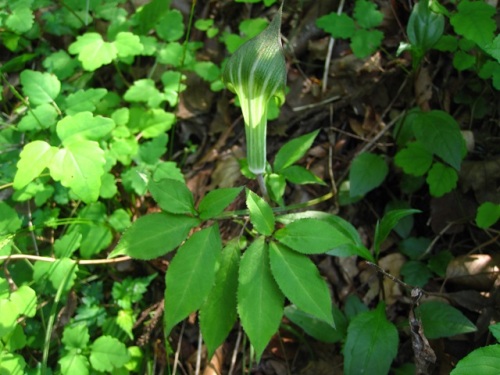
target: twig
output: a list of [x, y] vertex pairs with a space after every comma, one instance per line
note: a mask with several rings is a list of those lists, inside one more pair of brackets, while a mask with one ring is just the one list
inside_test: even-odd
[[237, 358], [238, 350], [242, 337], [243, 333], [242, 335], [241, 325], [239, 328], [237, 337], [231, 360], [231, 363], [230, 368], [228, 372], [228, 375], [233, 375], [233, 373], [236, 363]]

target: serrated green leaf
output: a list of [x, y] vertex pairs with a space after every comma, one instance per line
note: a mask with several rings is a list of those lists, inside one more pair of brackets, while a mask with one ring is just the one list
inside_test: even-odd
[[15, 291], [10, 294], [10, 301], [13, 303], [18, 314], [29, 317], [34, 317], [36, 313], [37, 301], [37, 297], [36, 293], [33, 289], [26, 285], [22, 285]]
[[471, 68], [475, 65], [476, 61], [476, 57], [475, 56], [465, 52], [461, 50], [454, 52], [453, 61], [453, 66], [459, 71], [463, 71], [467, 69]]
[[374, 242], [374, 248], [377, 255], [380, 249], [381, 244], [385, 241], [395, 226], [405, 217], [420, 212], [419, 210], [413, 209], [398, 209], [387, 212], [379, 223], [377, 223]]
[[26, 375], [26, 363], [24, 359], [21, 355], [10, 353], [3, 349], [0, 353], [0, 362], [2, 366], [2, 370], [5, 370], [5, 374], [12, 375]]
[[376, 3], [370, 1], [364, 0], [356, 0], [353, 15], [358, 25], [364, 28], [371, 28], [379, 26], [383, 20], [383, 15], [377, 8]]
[[322, 220], [310, 218], [306, 218], [291, 222], [283, 228], [276, 231], [275, 238], [283, 244], [303, 254], [312, 254], [323, 253], [339, 246], [352, 243], [352, 241], [336, 228], [330, 224]]
[[63, 80], [72, 76], [75, 70], [79, 64], [77, 60], [70, 57], [70, 55], [65, 50], [60, 50], [56, 52], [49, 55], [42, 63], [48, 72], [55, 74], [59, 80]]
[[54, 125], [55, 125], [58, 114], [56, 110], [53, 105], [49, 104], [42, 104], [30, 111], [22, 118], [17, 127], [18, 131], [24, 132], [28, 131], [35, 130], [47, 129]]
[[112, 119], [99, 116], [95, 116], [95, 118], [91, 112], [80, 112], [72, 116], [67, 116], [58, 122], [56, 128], [57, 134], [65, 146], [71, 148], [71, 144], [81, 140], [94, 141], [98, 141], [107, 136], [108, 136], [115, 127], [115, 123]]
[[29, 70], [23, 70], [20, 75], [20, 81], [23, 87], [23, 92], [28, 98], [31, 105], [39, 105], [47, 103], [52, 103], [59, 94], [61, 89], [61, 84], [57, 77], [53, 74], [45, 73]]
[[164, 86], [163, 89], [164, 96], [171, 106], [173, 107], [177, 104], [178, 100], [179, 93], [185, 90], [187, 86], [183, 82], [186, 78], [186, 76], [177, 71], [170, 70], [162, 74], [161, 79]]
[[401, 274], [404, 278], [403, 280], [408, 284], [415, 287], [419, 287], [423, 288], [427, 283], [433, 274], [425, 264], [419, 261], [410, 260], [406, 262], [401, 268]]
[[473, 351], [459, 361], [456, 366], [451, 372], [450, 375], [468, 375], [472, 374], [479, 375], [496, 375], [500, 373], [500, 363], [498, 359], [500, 356], [500, 345], [497, 344], [479, 348]]
[[182, 215], [175, 215], [167, 213], [154, 213], [142, 217], [136, 220], [129, 229], [125, 231], [118, 244], [109, 257], [120, 255], [128, 255], [137, 259], [148, 260], [162, 256], [171, 251], [184, 241], [192, 228], [199, 224], [198, 220], [194, 218]]
[[134, 17], [137, 17], [136, 23], [137, 27], [139, 33], [144, 35], [148, 34], [150, 30], [154, 27], [157, 22], [169, 12], [170, 4], [171, 0], [152, 0], [140, 8]]
[[198, 207], [198, 211], [200, 212], [200, 217], [203, 221], [214, 217], [218, 215], [223, 212], [230, 203], [238, 196], [242, 189], [242, 187], [237, 187], [235, 188], [222, 188], [210, 191], [207, 195], [203, 198]]
[[347, 15], [343, 13], [339, 15], [333, 12], [321, 17], [316, 20], [316, 25], [320, 28], [331, 34], [335, 38], [340, 38], [344, 39], [352, 37], [356, 28], [355, 22], [352, 18]]
[[61, 375], [70, 375], [74, 374], [83, 375], [88, 375], [89, 373], [90, 364], [87, 357], [81, 354], [79, 350], [73, 349], [59, 359], [58, 362], [61, 368]]
[[193, 195], [187, 187], [185, 183], [172, 179], [163, 179], [156, 181], [152, 179], [148, 183], [148, 188], [153, 198], [164, 211], [176, 214], [195, 214], [194, 202]]
[[480, 205], [477, 211], [476, 218], [476, 224], [481, 228], [487, 228], [496, 223], [500, 218], [500, 204], [495, 204], [492, 202], [485, 202]]
[[494, 7], [484, 2], [476, 1], [463, 0], [458, 3], [457, 12], [450, 17], [450, 22], [453, 27], [455, 32], [478, 44], [481, 48], [487, 45], [493, 40], [496, 24], [493, 18], [495, 11]]
[[47, 168], [58, 151], [57, 147], [53, 147], [43, 141], [34, 141], [25, 145], [20, 155], [20, 158], [17, 164], [17, 171], [14, 178], [13, 187], [17, 190], [21, 189], [26, 186], [43, 172]]
[[[484, 47], [485, 51], [488, 53], [498, 61], [496, 62], [500, 62], [500, 35], [498, 35], [493, 39], [492, 43], [491, 43]], [[500, 85], [497, 84], [495, 87], [499, 90], [498, 88]]]
[[382, 32], [378, 30], [373, 30], [357, 29], [354, 33], [351, 39], [351, 46], [352, 50], [356, 57], [361, 58], [365, 58], [376, 52], [380, 46], [384, 36]]
[[315, 264], [306, 256], [292, 250], [283, 245], [271, 241], [269, 248], [269, 254], [272, 273], [278, 285], [285, 296], [301, 310], [333, 326], [334, 324], [332, 313], [332, 303], [329, 290], [325, 281], [321, 276]]
[[303, 157], [307, 151], [308, 151], [319, 132], [319, 130], [317, 130], [299, 137], [292, 140], [284, 144], [277, 153], [273, 164], [275, 172], [279, 172], [285, 168], [289, 167]]
[[204, 302], [213, 286], [215, 278], [216, 266], [222, 247], [218, 226], [214, 225], [193, 234], [179, 249], [171, 263], [166, 274], [166, 279], [164, 325], [165, 335], [169, 335], [172, 328], [190, 314], [200, 308]]
[[429, 339], [435, 339], [443, 337], [450, 337], [460, 334], [474, 332], [477, 330], [476, 326], [457, 309], [445, 303], [437, 301], [431, 301], [420, 304], [415, 311], [420, 317], [423, 325], [425, 335]]
[[396, 357], [398, 345], [398, 334], [395, 326], [387, 320], [385, 313], [385, 304], [380, 302], [376, 309], [371, 311], [363, 312], [353, 317], [349, 325], [347, 333], [347, 337], [344, 348], [344, 373], [347, 375], [364, 373], [381, 374], [385, 374], [389, 373], [392, 361]]
[[126, 91], [123, 98], [127, 101], [132, 102], [143, 102], [147, 103], [149, 107], [153, 108], [157, 108], [162, 102], [166, 100], [165, 96], [156, 88], [153, 80], [148, 78], [149, 79], [142, 79], [134, 81], [133, 85]]
[[350, 190], [350, 197], [362, 196], [381, 185], [388, 173], [388, 166], [381, 156], [365, 152], [357, 156], [353, 161], [349, 172]]
[[199, 61], [201, 62], [196, 62], [193, 67], [194, 70], [199, 76], [207, 81], [211, 82], [216, 80], [216, 79], [220, 78], [221, 72], [220, 68], [217, 65], [210, 61]]
[[70, 349], [85, 349], [89, 342], [90, 338], [87, 326], [82, 323], [78, 323], [78, 324], [67, 326], [64, 329], [62, 340], [61, 340], [64, 345], [65, 349], [69, 350]]
[[103, 88], [94, 89], [93, 87], [89, 89], [85, 90], [82, 89], [70, 94], [65, 98], [65, 102], [66, 106], [65, 111], [68, 115], [73, 115], [77, 113], [86, 111], [91, 112], [95, 111], [97, 105], [103, 97], [107, 94], [107, 90]]
[[77, 37], [76, 41], [69, 46], [68, 51], [72, 54], [77, 54], [79, 59], [82, 63], [83, 68], [89, 71], [93, 71], [104, 65], [111, 63], [116, 58], [118, 54], [117, 48], [114, 43], [105, 42], [100, 34], [93, 32], [88, 32]]
[[165, 41], [170, 42], [176, 41], [182, 37], [184, 33], [184, 22], [182, 14], [177, 9], [171, 9], [160, 19], [155, 28], [157, 33], [159, 37]]
[[82, 239], [82, 234], [77, 231], [73, 231], [63, 235], [57, 239], [54, 243], [54, 255], [59, 258], [67, 258], [71, 257], [74, 252], [80, 247]]
[[116, 48], [117, 54], [118, 57], [123, 58], [131, 56], [135, 56], [141, 54], [144, 48], [140, 40], [139, 36], [135, 35], [130, 32], [119, 32], [116, 36], [115, 40], [113, 43]]
[[251, 343], [255, 350], [255, 354], [258, 360], [272, 337], [277, 331], [283, 315], [284, 307], [284, 297], [274, 279], [270, 270], [268, 248], [264, 237], [260, 237], [253, 242], [245, 252], [241, 260], [239, 277], [238, 282], [238, 311], [243, 328], [249, 338]]
[[250, 212], [250, 220], [254, 227], [257, 232], [263, 235], [270, 235], [273, 233], [275, 224], [274, 214], [272, 209], [266, 201], [250, 190], [247, 190], [246, 204]]
[[303, 167], [298, 165], [293, 165], [281, 170], [280, 173], [289, 181], [294, 184], [315, 184], [326, 185], [324, 181], [322, 180], [310, 171]]
[[174, 123], [176, 118], [173, 113], [167, 112], [162, 109], [152, 109], [144, 113], [140, 120], [140, 127], [144, 138], [153, 138], [158, 136], [164, 133], [170, 129]]
[[208, 353], [209, 359], [218, 347], [222, 344], [233, 327], [237, 317], [237, 301], [236, 297], [238, 281], [238, 276], [240, 257], [239, 239], [234, 239], [228, 243], [222, 251], [218, 270], [215, 279], [215, 283], [210, 292], [204, 304], [200, 310], [200, 325], [204, 341], [207, 347]]
[[31, 29], [34, 23], [34, 15], [30, 8], [20, 6], [22, 7], [16, 7], [8, 17], [5, 21], [5, 25], [9, 28], [16, 33], [21, 34], [25, 33]]
[[436, 161], [428, 173], [426, 180], [429, 186], [430, 193], [434, 197], [439, 197], [449, 192], [455, 188], [458, 180], [458, 175], [456, 170]]
[[104, 152], [95, 141], [79, 140], [69, 144], [64, 148], [59, 150], [52, 159], [49, 166], [51, 176], [57, 181], [60, 181], [62, 185], [71, 189], [80, 199], [86, 203], [94, 202], [98, 199], [101, 183], [101, 177], [104, 172], [103, 168], [105, 163]]
[[[140, 144], [139, 149], [138, 156], [142, 162], [151, 165], [156, 165], [161, 158], [167, 151], [168, 135], [166, 134], [161, 134], [150, 141]], [[183, 178], [179, 181], [184, 182]]]
[[110, 372], [125, 365], [128, 361], [130, 357], [126, 347], [122, 342], [115, 338], [110, 336], [102, 336], [95, 340], [91, 347], [90, 360], [92, 367], [96, 370], [104, 372]]
[[23, 222], [16, 211], [11, 207], [6, 202], [0, 201], [0, 235], [9, 235], [14, 233], [22, 227]]
[[265, 184], [268, 190], [268, 193], [271, 200], [277, 203], [281, 206], [285, 206], [284, 205], [283, 197], [285, 192], [286, 186], [286, 181], [285, 177], [281, 174], [273, 173], [266, 173], [264, 177]]
[[127, 309], [129, 310], [120, 310], [117, 315], [116, 318], [116, 323], [127, 335], [132, 341], [134, 337], [134, 336], [132, 332], [136, 319], [135, 318], [134, 312], [135, 311]]
[[431, 166], [433, 159], [432, 153], [428, 151], [428, 149], [419, 142], [412, 142], [407, 144], [406, 148], [399, 151], [396, 155], [394, 160], [397, 165], [402, 168], [405, 173], [410, 174], [414, 176], [422, 176], [428, 171]]
[[63, 291], [66, 293], [73, 287], [76, 276], [76, 272], [78, 271], [78, 267], [73, 260], [66, 258], [62, 258], [51, 263], [43, 262], [38, 262], [34, 264], [33, 280], [39, 284], [42, 290], [50, 287], [47, 292], [50, 290], [55, 293], [59, 287], [63, 287]]

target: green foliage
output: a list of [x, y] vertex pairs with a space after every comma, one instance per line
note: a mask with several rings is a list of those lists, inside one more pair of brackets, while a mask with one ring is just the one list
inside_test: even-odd
[[481, 228], [487, 228], [496, 223], [500, 218], [500, 204], [495, 204], [491, 202], [486, 202], [481, 204], [477, 211], [476, 220], [476, 224]]
[[367, 0], [356, 0], [354, 8], [353, 17], [343, 14], [330, 13], [317, 19], [316, 25], [332, 35], [335, 38], [350, 39], [350, 45], [356, 57], [361, 58], [367, 57], [375, 52], [379, 47], [383, 38], [383, 32], [374, 29], [382, 24], [383, 15], [377, 8], [376, 4]]
[[381, 185], [387, 176], [389, 170], [387, 164], [381, 156], [369, 153], [362, 153], [353, 160], [349, 173], [350, 189], [349, 193], [351, 198], [355, 197], [362, 196]]

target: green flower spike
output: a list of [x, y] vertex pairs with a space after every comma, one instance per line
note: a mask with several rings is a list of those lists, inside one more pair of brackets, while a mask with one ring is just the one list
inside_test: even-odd
[[268, 103], [271, 98], [276, 97], [281, 105], [285, 101], [286, 65], [280, 37], [282, 5], [269, 26], [259, 34], [242, 45], [229, 59], [223, 72], [222, 78], [227, 87], [238, 96], [244, 118], [247, 147], [247, 158], [250, 171], [260, 177], [265, 172], [266, 164], [266, 136]]

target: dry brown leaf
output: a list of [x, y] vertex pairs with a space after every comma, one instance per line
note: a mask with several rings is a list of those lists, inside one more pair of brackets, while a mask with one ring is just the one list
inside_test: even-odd
[[495, 258], [486, 254], [476, 254], [472, 255], [459, 256], [453, 259], [449, 264], [446, 271], [446, 276], [449, 282], [457, 284], [473, 289], [483, 291], [489, 291], [492, 287], [495, 281], [499, 277], [500, 267], [500, 261], [499, 256]]
[[[406, 258], [402, 254], [398, 253], [393, 253], [384, 257], [379, 260], [378, 265], [384, 270], [396, 278], [400, 279], [400, 270], [403, 265], [406, 261]], [[383, 283], [384, 292], [386, 304], [390, 306], [398, 300], [399, 300], [402, 294], [401, 286], [388, 278], [384, 278]]]

